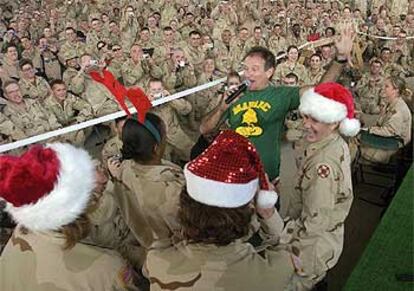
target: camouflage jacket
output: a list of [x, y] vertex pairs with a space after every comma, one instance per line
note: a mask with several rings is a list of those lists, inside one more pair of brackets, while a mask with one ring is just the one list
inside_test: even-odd
[[121, 212], [125, 221], [142, 246], [148, 249], [155, 241], [169, 240], [173, 235], [175, 231], [179, 229], [179, 225], [176, 218], [179, 196], [185, 184], [182, 169], [176, 165], [164, 160], [162, 165], [145, 165], [139, 164], [131, 160], [124, 160], [121, 165], [120, 175], [116, 178], [122, 183], [115, 182], [115, 193], [120, 193], [114, 196], [120, 206]]
[[[260, 254], [253, 246], [241, 240], [237, 240], [225, 246], [218, 246], [211, 244], [191, 244], [184, 241], [168, 248], [153, 249], [148, 252], [146, 267], [151, 285], [151, 290], [220, 290], [227, 291], [254, 290], [259, 287], [263, 291], [270, 291], [285, 290], [290, 284], [296, 268], [293, 263], [294, 257], [291, 253], [285, 250], [277, 250], [270, 246], [261, 250]], [[261, 223], [268, 235], [273, 232], [277, 234], [279, 227], [272, 226], [278, 216], [274, 214], [271, 218]]]
[[[392, 137], [401, 138], [403, 142], [400, 147], [407, 144], [411, 139], [412, 116], [408, 106], [402, 98], [398, 98], [395, 102], [389, 104], [381, 111], [376, 124], [368, 129], [369, 133], [385, 137]], [[361, 145], [361, 156], [365, 159], [374, 162], [387, 163], [391, 157], [398, 150], [388, 150], [370, 147]]]
[[321, 141], [309, 144], [304, 152], [304, 159], [298, 174], [298, 180], [289, 205], [287, 222], [280, 240], [281, 245], [293, 250], [298, 254], [303, 265], [303, 274], [304, 279], [319, 281], [325, 272], [336, 264], [342, 251], [344, 236], [344, 222], [349, 212], [353, 198], [350, 164], [351, 164], [348, 146], [338, 133], [333, 133]]
[[[18, 225], [6, 246], [0, 260], [0, 290], [58, 291], [81, 290], [139, 290], [132, 284], [136, 276], [132, 268], [114, 252], [78, 242], [71, 250], [63, 250], [64, 239], [62, 234], [54, 232], [29, 232], [24, 235]], [[17, 274], [25, 274], [23, 278]]]

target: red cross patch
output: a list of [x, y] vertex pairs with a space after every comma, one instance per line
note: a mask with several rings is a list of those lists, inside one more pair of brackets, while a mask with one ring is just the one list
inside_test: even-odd
[[326, 178], [328, 177], [330, 173], [330, 169], [329, 166], [323, 164], [321, 165], [317, 168], [317, 172], [318, 176], [322, 178]]

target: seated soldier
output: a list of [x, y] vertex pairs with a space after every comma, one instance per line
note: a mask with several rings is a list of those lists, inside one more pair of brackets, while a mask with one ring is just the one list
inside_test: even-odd
[[[66, 144], [55, 143], [44, 146], [34, 146], [20, 157], [4, 155], [0, 157], [0, 177], [1, 199], [6, 201], [6, 210], [18, 224], [5, 248], [0, 261], [0, 290], [7, 290], [121, 290], [138, 290], [133, 284], [136, 274], [118, 254], [112, 251], [80, 242], [90, 231], [90, 222], [87, 216], [91, 200], [91, 193], [95, 184], [94, 167], [91, 159], [85, 151]], [[25, 274], [23, 279], [18, 274]]]
[[23, 96], [28, 98], [35, 99], [39, 101], [43, 102], [46, 97], [50, 95], [51, 89], [47, 81], [43, 78], [35, 75], [36, 71], [31, 60], [26, 59], [22, 59], [19, 63], [20, 73], [21, 79], [20, 77], [19, 83]]
[[361, 157], [366, 160], [371, 162], [388, 163], [390, 159], [398, 150], [406, 145], [411, 141], [412, 125], [412, 116], [409, 108], [402, 98], [406, 91], [406, 86], [405, 82], [402, 78], [395, 76], [386, 78], [384, 85], [384, 93], [386, 97], [386, 107], [381, 111], [376, 124], [367, 128], [367, 134], [382, 137], [395, 139], [395, 146], [386, 148], [385, 144], [386, 140], [376, 139], [378, 142], [369, 143], [365, 143], [363, 138], [361, 141], [360, 148]]
[[[91, 105], [85, 100], [79, 97], [67, 92], [67, 88], [65, 84], [62, 80], [53, 80], [51, 83], [52, 94], [44, 100], [45, 109], [53, 113], [56, 117], [59, 123], [63, 126], [68, 126], [85, 121], [93, 117]], [[69, 142], [76, 145], [83, 145], [87, 136], [90, 134], [90, 129], [86, 128], [86, 129], [73, 132], [64, 135], [58, 140]]]
[[36, 135], [60, 128], [61, 126], [56, 117], [53, 113], [45, 109], [45, 107], [37, 100], [27, 98], [23, 98], [20, 88], [17, 82], [13, 80], [9, 81], [6, 81], [3, 86], [5, 98], [7, 101], [3, 111], [4, 115], [11, 120], [16, 128], [24, 133], [25, 137], [33, 136]]
[[[191, 148], [195, 142], [191, 137], [186, 134], [181, 126], [179, 118], [181, 116], [187, 116], [192, 110], [192, 104], [184, 98], [180, 98], [161, 105], [156, 106], [151, 109], [151, 112], [159, 116], [164, 122], [166, 126], [167, 136], [167, 145], [164, 157], [165, 159], [178, 163], [190, 161], [189, 160]], [[151, 101], [155, 101], [158, 99], [169, 95], [169, 92], [165, 90], [162, 81], [158, 79], [151, 79], [149, 83], [149, 97]]]
[[277, 197], [276, 193], [269, 189], [270, 183], [266, 177], [258, 154], [253, 144], [233, 131], [224, 131], [216, 139], [209, 148], [198, 157], [186, 165], [185, 172], [187, 185], [180, 195], [178, 215], [182, 228], [183, 241], [174, 245], [164, 246], [150, 250], [147, 257], [146, 268], [151, 284], [151, 290], [163, 290], [173, 282], [176, 289], [201, 290], [252, 290], [258, 288], [263, 291], [287, 290], [295, 270], [296, 257], [288, 251], [276, 250], [272, 247], [265, 248], [260, 255], [250, 244], [242, 240], [249, 234], [249, 225], [254, 214], [258, 213], [262, 218], [260, 235], [268, 242], [275, 242], [283, 225], [282, 221], [274, 207]]

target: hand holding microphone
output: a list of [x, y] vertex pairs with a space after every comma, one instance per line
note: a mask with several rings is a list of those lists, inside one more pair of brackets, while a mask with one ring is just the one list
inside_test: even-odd
[[229, 104], [233, 101], [242, 93], [247, 90], [251, 83], [249, 80], [244, 80], [238, 87], [233, 90], [230, 90], [233, 92], [225, 99], [225, 103], [227, 104]]

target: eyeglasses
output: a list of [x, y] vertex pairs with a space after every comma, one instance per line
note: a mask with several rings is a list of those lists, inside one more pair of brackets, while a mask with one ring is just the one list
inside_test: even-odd
[[115, 52], [119, 51], [122, 49], [120, 48], [113, 48], [112, 51]]

